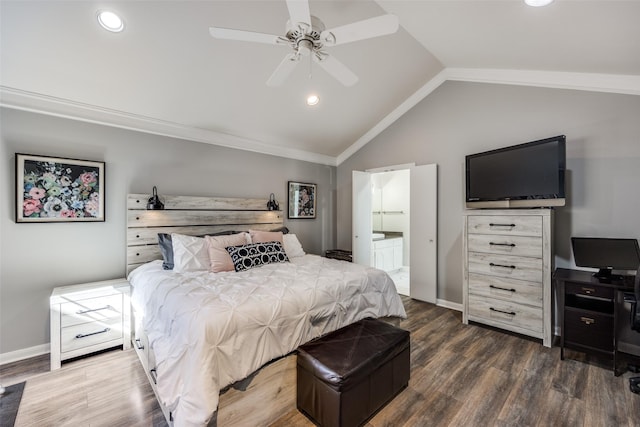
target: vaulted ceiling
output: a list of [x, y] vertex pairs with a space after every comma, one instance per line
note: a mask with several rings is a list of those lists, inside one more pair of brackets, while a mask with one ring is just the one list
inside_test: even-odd
[[[557, 0], [547, 7], [531, 8], [519, 0], [310, 1], [310, 12], [331, 28], [388, 13], [398, 15], [401, 28], [395, 34], [327, 48], [328, 52], [352, 70], [360, 80], [353, 86], [345, 87], [317, 65], [301, 61], [281, 87], [270, 87], [264, 84], [289, 50], [283, 46], [215, 39], [208, 34], [211, 26], [241, 29], [282, 36], [289, 14], [285, 0], [245, 1], [0, 1], [0, 101], [3, 106], [27, 110], [327, 164], [337, 165], [446, 80], [461, 80], [615, 92], [640, 95], [640, 0], [603, 0], [595, 1]], [[125, 19], [125, 31], [116, 34], [105, 31], [97, 24], [96, 13], [102, 9], [114, 10]], [[312, 108], [304, 104], [307, 94], [318, 93], [321, 102]]]

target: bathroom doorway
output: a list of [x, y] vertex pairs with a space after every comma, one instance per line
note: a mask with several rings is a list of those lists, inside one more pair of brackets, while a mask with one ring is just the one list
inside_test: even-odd
[[353, 256], [354, 262], [375, 267], [386, 271], [394, 281], [399, 293], [421, 300], [436, 303], [437, 288], [437, 164], [417, 166], [411, 164], [388, 167], [361, 172], [353, 171]]

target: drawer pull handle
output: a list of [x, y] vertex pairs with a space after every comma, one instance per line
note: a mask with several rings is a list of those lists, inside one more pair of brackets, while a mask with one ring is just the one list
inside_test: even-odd
[[516, 312], [509, 312], [501, 310], [496, 309], [492, 307], [490, 307], [491, 312], [492, 311], [501, 313], [513, 316], [517, 315], [516, 314]]
[[516, 244], [512, 243], [500, 243], [490, 242], [489, 244], [492, 246], [503, 246], [516, 247]]
[[512, 269], [516, 269], [516, 266], [512, 265], [505, 265], [493, 263], [490, 263], [490, 266], [493, 267], [499, 267]]
[[583, 291], [587, 294], [590, 294], [595, 292], [595, 289], [593, 288], [589, 288], [583, 287], [582, 290]]
[[103, 333], [106, 333], [110, 331], [110, 328], [106, 328], [103, 330], [94, 332], [86, 334], [78, 334], [74, 337], [78, 339], [95, 335]]
[[152, 368], [149, 372], [154, 382], [154, 384], [157, 384], [157, 372], [155, 368]]
[[490, 285], [490, 288], [499, 290], [508, 291], [515, 293], [516, 291], [516, 289], [510, 288], [505, 288], [499, 287], [492, 285]]
[[510, 224], [493, 223], [489, 223], [490, 227], [515, 227], [516, 225], [512, 223]]
[[144, 345], [141, 343], [141, 339], [137, 338], [136, 340], [135, 338], [135, 343], [138, 350], [142, 350], [144, 349]]
[[582, 317], [579, 319], [587, 325], [595, 324], [595, 319], [586, 317]]
[[106, 305], [106, 306], [98, 308], [93, 309], [81, 310], [77, 311], [76, 314], [80, 314], [79, 315], [88, 313], [103, 310], [112, 309], [114, 308], [109, 305]]

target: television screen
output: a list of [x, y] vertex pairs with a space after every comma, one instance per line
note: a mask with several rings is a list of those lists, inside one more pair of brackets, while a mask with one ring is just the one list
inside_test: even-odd
[[[511, 200], [534, 200], [561, 199], [564, 203], [565, 193], [565, 174], [566, 150], [565, 143], [566, 139], [563, 135], [490, 151], [466, 156], [466, 202], [477, 202]], [[533, 202], [528, 206], [549, 206], [543, 202], [537, 204]]]
[[606, 277], [611, 275], [611, 270], [637, 270], [640, 265], [640, 249], [637, 239], [611, 238], [573, 237], [571, 239], [575, 264], [580, 267], [597, 268], [601, 270], [595, 274], [598, 277]]

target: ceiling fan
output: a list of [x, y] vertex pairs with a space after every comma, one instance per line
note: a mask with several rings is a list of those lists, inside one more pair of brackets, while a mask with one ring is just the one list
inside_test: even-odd
[[214, 38], [245, 41], [287, 46], [291, 48], [292, 52], [287, 54], [268, 80], [267, 86], [279, 86], [286, 80], [303, 56], [307, 56], [340, 82], [346, 86], [352, 86], [358, 81], [358, 77], [347, 67], [341, 62], [323, 50], [323, 48], [395, 33], [399, 27], [398, 19], [395, 15], [387, 14], [341, 26], [327, 30], [320, 19], [311, 15], [308, 0], [286, 0], [290, 18], [287, 23], [285, 36], [281, 36], [240, 30], [215, 27], [210, 27], [210, 33]]

